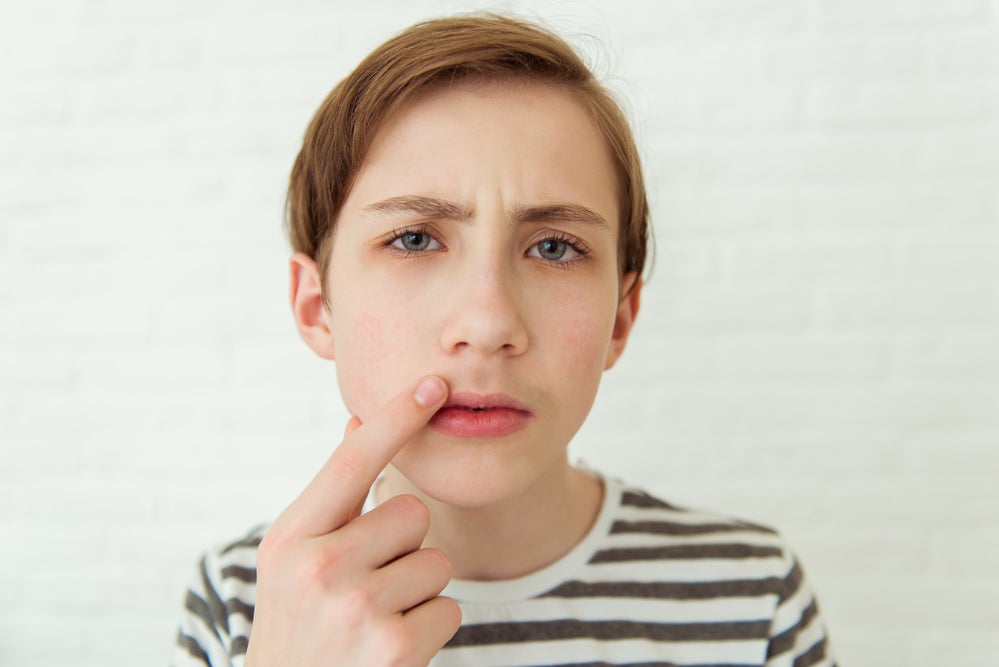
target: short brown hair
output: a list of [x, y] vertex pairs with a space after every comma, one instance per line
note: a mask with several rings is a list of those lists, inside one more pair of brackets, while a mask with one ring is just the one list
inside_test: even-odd
[[[378, 131], [392, 114], [433, 85], [468, 78], [485, 81], [523, 79], [556, 86], [574, 95], [586, 107], [606, 143], [618, 175], [620, 230], [618, 245], [620, 272], [643, 271], [648, 240], [648, 206], [639, 156], [627, 119], [616, 102], [570, 45], [553, 33], [532, 23], [504, 16], [489, 14], [438, 19], [416, 24], [377, 48], [331, 91], [313, 117], [292, 170], [288, 193], [285, 225], [292, 249], [316, 259], [324, 286], [336, 219]], [[329, 307], [324, 289], [324, 304]]]

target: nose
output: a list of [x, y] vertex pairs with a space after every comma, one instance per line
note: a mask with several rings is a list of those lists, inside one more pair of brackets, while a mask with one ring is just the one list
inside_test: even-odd
[[484, 356], [499, 354], [514, 356], [524, 353], [528, 345], [528, 336], [521, 310], [524, 304], [515, 284], [515, 278], [496, 267], [456, 277], [453, 283], [453, 294], [441, 333], [441, 346], [448, 352], [474, 351]]

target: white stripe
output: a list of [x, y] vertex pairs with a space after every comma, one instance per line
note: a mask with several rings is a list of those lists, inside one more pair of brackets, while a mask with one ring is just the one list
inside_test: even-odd
[[700, 510], [670, 509], [658, 507], [640, 507], [629, 505], [621, 505], [615, 512], [614, 520], [639, 521], [659, 521], [684, 525], [698, 525], [705, 524], [729, 526], [760, 532], [760, 528], [752, 526], [743, 526], [741, 521], [730, 516]]
[[660, 546], [685, 546], [703, 544], [719, 544], [732, 543], [772, 547], [784, 550], [785, 546], [782, 540], [776, 536], [764, 533], [738, 531], [740, 532], [720, 532], [695, 535], [667, 535], [648, 533], [615, 533], [608, 536], [601, 545], [600, 549]]
[[[795, 647], [795, 653], [801, 655], [825, 637], [825, 629], [820, 619], [817, 615], [799, 636], [798, 640]], [[827, 654], [825, 658], [816, 663], [814, 667], [830, 667], [834, 662], [827, 645]]]
[[[799, 633], [794, 643], [787, 652], [773, 658], [766, 663], [766, 667], [791, 667], [795, 659], [803, 654], [825, 636], [824, 629], [820, 619], [816, 615], [810, 624]], [[832, 665], [834, 661], [827, 651], [827, 657], [814, 665], [817, 667], [826, 667]]]
[[[192, 613], [185, 608], [180, 621], [180, 632], [194, 639], [199, 646], [207, 655], [212, 665], [225, 665], [229, 663], [229, 657], [227, 651], [215, 633], [216, 628], [207, 626], [198, 615]], [[203, 666], [200, 660], [195, 660], [184, 646], [176, 645], [174, 651], [174, 657], [173, 664], [177, 667], [191, 665]], [[203, 592], [193, 591], [203, 598]]]
[[472, 647], [445, 648], [430, 663], [431, 667], [524, 667], [532, 665], [603, 661], [622, 663], [629, 662], [667, 661], [679, 663], [762, 663], [765, 658], [766, 644], [765, 640], [685, 642], [656, 642], [645, 640], [600, 641], [589, 639], [513, 644], [501, 644]]
[[803, 581], [797, 591], [780, 605], [775, 612], [772, 625], [772, 634], [776, 636], [795, 626], [800, 620], [803, 612], [813, 601], [812, 592]]
[[249, 583], [236, 579], [227, 579], [224, 587], [224, 591], [219, 591], [219, 593], [226, 602], [233, 599], [237, 599], [252, 606], [255, 606], [255, 584]]
[[218, 557], [218, 563], [220, 567], [237, 566], [252, 569], [256, 568], [257, 547], [239, 547], [219, 556]]
[[769, 558], [729, 559], [710, 559], [633, 561], [591, 564], [576, 575], [575, 579], [588, 583], [597, 582], [676, 582], [681, 583], [700, 582], [723, 583], [730, 580], [761, 579], [777, 576], [781, 569], [781, 559], [774, 557]]
[[513, 605], [494, 606], [486, 605], [462, 605], [463, 624], [547, 621], [571, 618], [587, 621], [602, 621], [616, 619], [624, 619], [638, 622], [681, 623], [747, 621], [769, 620], [773, 614], [775, 599], [771, 596], [748, 598], [722, 598], [710, 600], [655, 600], [628, 598], [604, 598], [560, 599], [544, 598]]

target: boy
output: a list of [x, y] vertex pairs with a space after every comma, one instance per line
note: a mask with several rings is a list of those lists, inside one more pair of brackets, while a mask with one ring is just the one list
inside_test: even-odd
[[639, 308], [648, 214], [637, 152], [622, 113], [569, 46], [541, 28], [508, 18], [489, 16], [438, 20], [415, 26], [377, 49], [329, 95], [313, 119], [294, 167], [289, 192], [288, 228], [293, 247], [290, 300], [300, 336], [319, 356], [335, 361], [342, 396], [352, 415], [344, 439], [308, 487], [269, 527], [206, 557], [185, 606], [174, 663], [258, 667], [326, 665], [831, 665], [824, 629], [800, 568], [774, 531], [744, 522], [680, 509], [568, 463], [566, 447], [590, 410], [602, 374], [621, 356]]

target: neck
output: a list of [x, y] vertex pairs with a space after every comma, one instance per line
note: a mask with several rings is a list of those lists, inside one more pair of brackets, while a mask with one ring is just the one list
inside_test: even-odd
[[376, 493], [378, 503], [401, 493], [410, 493], [420, 498], [430, 509], [431, 525], [423, 546], [442, 549], [452, 563], [454, 578], [470, 580], [500, 580], [521, 577], [551, 564], [569, 552], [587, 533], [598, 515], [604, 490], [600, 481], [573, 467], [563, 460], [523, 493], [486, 506], [460, 507], [440, 502], [424, 494], [390, 465]]

